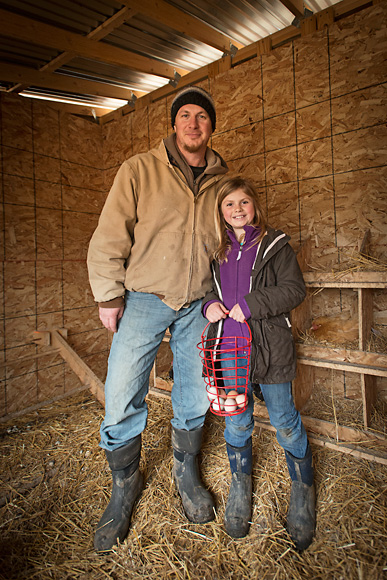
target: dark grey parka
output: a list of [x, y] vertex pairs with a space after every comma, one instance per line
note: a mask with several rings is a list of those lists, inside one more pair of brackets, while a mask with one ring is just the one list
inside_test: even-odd
[[[306, 293], [303, 277], [294, 252], [289, 243], [290, 237], [281, 231], [269, 228], [261, 243], [257, 246], [256, 257], [251, 274], [250, 291], [245, 297], [252, 316], [247, 321], [252, 333], [252, 343], [250, 373], [250, 381], [254, 383], [269, 384], [281, 383], [292, 381], [296, 374], [296, 354], [290, 320], [290, 311], [299, 305], [305, 297]], [[222, 302], [219, 263], [214, 261], [212, 265], [214, 280], [213, 289], [204, 298], [202, 303], [203, 307], [210, 301], [215, 300]], [[222, 335], [222, 320], [209, 326], [207, 338], [212, 339]]]

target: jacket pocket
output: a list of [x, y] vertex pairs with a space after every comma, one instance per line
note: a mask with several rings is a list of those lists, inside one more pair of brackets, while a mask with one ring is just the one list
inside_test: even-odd
[[280, 315], [278, 316], [263, 320], [263, 333], [265, 337], [265, 341], [270, 353], [270, 365], [283, 367], [292, 364], [295, 354], [295, 349], [293, 337], [290, 325], [289, 318], [285, 315]]

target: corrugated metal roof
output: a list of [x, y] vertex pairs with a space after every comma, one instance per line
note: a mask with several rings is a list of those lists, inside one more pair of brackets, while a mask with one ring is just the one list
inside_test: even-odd
[[[83, 0], [79, 2], [71, 0], [13, 0], [0, 2], [0, 9], [21, 16], [85, 37], [131, 4], [138, 11], [126, 21], [119, 21], [119, 25], [99, 40], [99, 44], [112, 46], [128, 52], [128, 67], [93, 59], [83, 55], [74, 56], [50, 71], [54, 79], [64, 75], [126, 89], [135, 92], [147, 93], [168, 83], [169, 79], [130, 68], [131, 57], [133, 53], [180, 70], [193, 71], [221, 58], [223, 52], [196, 38], [195, 25], [190, 25], [184, 33], [161, 21], [157, 12], [151, 16], [141, 13], [141, 2], [123, 3], [113, 0]], [[186, 0], [168, 0], [164, 6], [178, 8], [183, 13], [195, 18], [197, 23], [205, 23], [212, 31], [221, 33], [240, 46], [246, 46], [292, 24], [295, 16], [278, 0], [200, 0], [193, 2]], [[45, 46], [45, 42], [39, 34], [28, 42], [17, 37], [15, 33], [9, 34], [7, 29], [2, 29], [0, 23], [0, 72], [2, 63], [26, 68], [37, 72], [61, 54], [61, 50]], [[308, 0], [308, 7], [316, 12], [335, 4], [335, 0]], [[9, 70], [0, 80], [2, 87], [11, 90], [15, 89], [15, 82], [10, 79]], [[104, 98], [100, 96], [95, 100], [100, 105]], [[39, 93], [44, 94], [45, 87], [40, 86]], [[53, 94], [52, 86], [47, 92]], [[92, 98], [88, 97], [88, 102], [92, 102]]]

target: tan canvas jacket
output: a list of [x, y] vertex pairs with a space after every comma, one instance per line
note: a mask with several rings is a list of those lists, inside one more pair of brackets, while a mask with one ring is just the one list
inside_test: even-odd
[[195, 197], [181, 170], [170, 161], [163, 141], [159, 147], [143, 154], [136, 155], [123, 163], [117, 174], [101, 214], [98, 225], [90, 242], [87, 259], [90, 283], [95, 300], [101, 304], [124, 296], [125, 290], [153, 293], [161, 296], [166, 305], [176, 310], [189, 303], [204, 296], [212, 287], [210, 260], [216, 244], [214, 224], [214, 203], [219, 183], [227, 169], [220, 156], [207, 148], [207, 166], [205, 173], [209, 175]]

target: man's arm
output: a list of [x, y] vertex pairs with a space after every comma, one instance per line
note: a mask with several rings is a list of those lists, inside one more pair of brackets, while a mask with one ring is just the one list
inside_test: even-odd
[[[91, 239], [88, 252], [87, 263], [89, 274], [89, 281], [96, 302], [106, 311], [111, 310], [110, 317], [105, 313], [99, 314], [104, 326], [111, 328], [117, 326], [118, 314], [123, 304], [123, 298], [125, 291], [126, 262], [130, 254], [132, 245], [133, 231], [136, 219], [135, 179], [129, 163], [125, 162], [119, 169], [101, 214], [98, 225]], [[115, 324], [111, 320], [112, 313], [115, 309], [117, 313]]]

